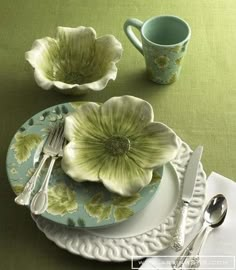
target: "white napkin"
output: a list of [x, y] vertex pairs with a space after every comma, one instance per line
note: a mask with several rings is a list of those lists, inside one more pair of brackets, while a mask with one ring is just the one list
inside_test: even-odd
[[[228, 211], [224, 223], [219, 227], [213, 230], [210, 234], [201, 252], [200, 256], [216, 256], [221, 258], [228, 261], [222, 262], [226, 265], [220, 268], [216, 267], [218, 269], [229, 269], [231, 266], [231, 269], [235, 269], [236, 241], [236, 183], [231, 180], [216, 173], [212, 172], [208, 178], [207, 182], [206, 195], [206, 203], [215, 195], [221, 193], [226, 197], [228, 205]], [[165, 258], [159, 256], [178, 256], [180, 252], [176, 253], [170, 248], [169, 248], [158, 254], [156, 257], [149, 258], [144, 261], [139, 269], [171, 269], [170, 262], [171, 258]], [[186, 245], [191, 241], [198, 231], [201, 225], [199, 222], [193, 230], [186, 238]], [[225, 259], [221, 256], [231, 256], [229, 257], [225, 257]]]

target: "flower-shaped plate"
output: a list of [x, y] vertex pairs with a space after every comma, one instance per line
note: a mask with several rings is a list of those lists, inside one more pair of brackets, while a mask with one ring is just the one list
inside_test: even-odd
[[178, 151], [179, 145], [177, 135], [168, 127], [162, 123], [154, 121], [154, 115], [152, 107], [148, 102], [133, 96], [126, 95], [118, 97], [112, 97], [102, 104], [98, 104], [93, 102], [89, 102], [78, 107], [76, 111], [65, 118], [65, 126], [64, 133], [68, 143], [65, 147], [61, 165], [65, 173], [77, 182], [81, 182], [87, 179], [92, 182], [102, 182], [107, 189], [122, 196], [131, 196], [139, 191], [151, 182], [153, 175], [153, 168], [162, 167], [170, 161], [174, 159]]
[[[41, 215], [51, 221], [64, 225], [82, 228], [80, 227], [90, 228], [107, 226], [122, 222], [134, 215], [148, 205], [158, 189], [161, 177], [162, 170], [155, 170], [153, 174], [153, 178], [151, 183], [133, 196], [129, 197], [123, 197], [110, 192], [100, 183], [96, 183], [86, 182], [78, 183], [74, 181], [65, 174], [61, 168], [59, 160], [54, 169], [50, 181], [48, 194], [49, 196], [49, 205], [47, 211]], [[25, 122], [19, 129], [14, 136], [10, 144], [7, 156], [7, 171], [9, 180], [13, 190], [16, 194], [20, 193], [34, 171], [39, 159], [44, 139], [45, 139], [51, 126], [57, 122], [62, 121], [67, 114], [72, 111], [85, 102], [76, 102], [72, 103], [67, 103], [51, 107], [38, 113]], [[36, 192], [46, 173], [47, 165], [41, 175], [35, 190]]]

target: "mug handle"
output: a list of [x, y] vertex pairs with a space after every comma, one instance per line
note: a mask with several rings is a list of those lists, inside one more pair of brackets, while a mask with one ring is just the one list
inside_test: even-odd
[[128, 18], [130, 19], [127, 19], [123, 26], [124, 30], [125, 33], [131, 42], [140, 53], [143, 54], [143, 50], [141, 41], [140, 41], [134, 33], [132, 29], [132, 27], [134, 27], [141, 31], [141, 28], [143, 24], [143, 22], [137, 19], [133, 18]]

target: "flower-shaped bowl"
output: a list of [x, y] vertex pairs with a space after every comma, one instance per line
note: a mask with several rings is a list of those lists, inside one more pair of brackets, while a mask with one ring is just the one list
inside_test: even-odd
[[90, 90], [98, 91], [104, 89], [109, 81], [110, 80], [115, 80], [117, 75], [117, 69], [116, 64], [120, 59], [123, 51], [121, 43], [112, 35], [105, 35], [96, 39], [96, 33], [94, 28], [81, 26], [76, 28], [62, 27], [58, 27], [56, 38], [45, 37], [34, 42], [30, 51], [26, 52], [25, 57], [34, 69], [34, 76], [37, 84], [42, 88], [47, 90], [53, 88], [65, 94], [80, 95]]
[[130, 196], [134, 194], [150, 183], [152, 178], [153, 169], [162, 166], [176, 157], [179, 146], [178, 139], [175, 133], [168, 127], [162, 123], [154, 121], [153, 109], [149, 103], [141, 99], [131, 96], [112, 97], [104, 103], [100, 104], [89, 102], [78, 107], [76, 111], [67, 116], [65, 120], [65, 137], [69, 142], [64, 149], [64, 153], [62, 161], [62, 167], [65, 173], [69, 175], [74, 180], [79, 182], [87, 180], [97, 182], [102, 182], [109, 191], [117, 193], [123, 196]]

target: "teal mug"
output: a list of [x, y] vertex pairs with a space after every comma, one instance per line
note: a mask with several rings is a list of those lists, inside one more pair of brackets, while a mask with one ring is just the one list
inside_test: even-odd
[[[164, 15], [162, 16], [154, 17], [144, 22], [133, 18], [127, 19], [124, 25], [124, 31], [131, 42], [140, 53], [144, 55], [148, 77], [153, 81], [160, 84], [170, 84], [177, 80], [179, 76], [183, 58], [186, 52], [191, 35], [191, 30], [188, 23], [176, 16], [168, 15]], [[137, 28], [141, 34], [141, 42], [134, 33], [132, 27]]]

